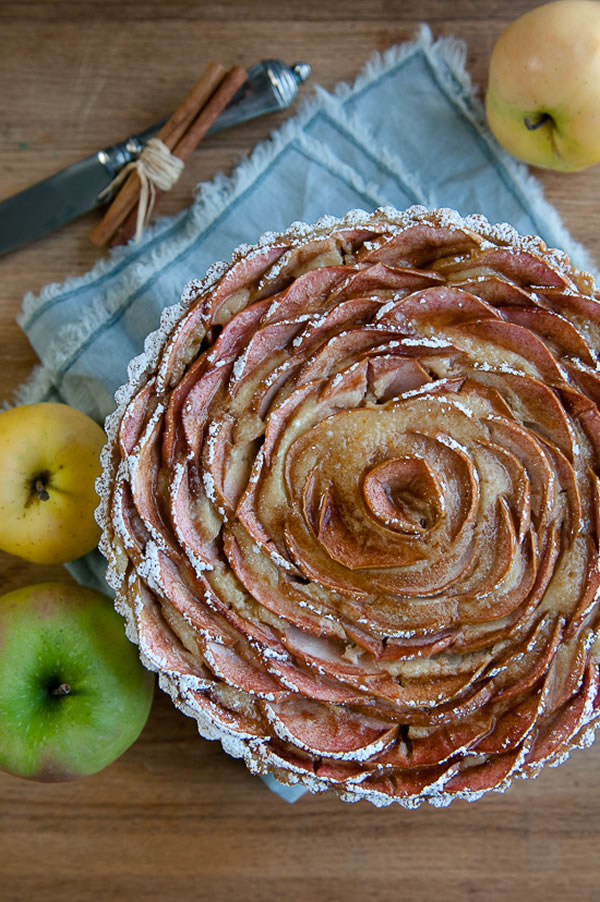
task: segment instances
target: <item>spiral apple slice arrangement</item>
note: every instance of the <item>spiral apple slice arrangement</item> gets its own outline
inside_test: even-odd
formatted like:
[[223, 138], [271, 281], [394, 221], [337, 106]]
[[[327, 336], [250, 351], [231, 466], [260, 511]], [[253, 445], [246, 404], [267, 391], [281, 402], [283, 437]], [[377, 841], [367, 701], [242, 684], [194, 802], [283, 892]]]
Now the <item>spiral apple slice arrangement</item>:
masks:
[[101, 539], [118, 605], [146, 663], [179, 708], [196, 719], [201, 733], [245, 761], [252, 771], [382, 805], [397, 801], [412, 808], [425, 799], [437, 805], [507, 787], [515, 776], [530, 776], [590, 741], [600, 712], [598, 590], [600, 422], [597, 350], [600, 346], [600, 306], [592, 278], [573, 269], [564, 254], [481, 217], [416, 207], [402, 213], [388, 208], [266, 235], [255, 248], [240, 247], [229, 264], [214, 265], [204, 280], [188, 285], [181, 304], [169, 310], [119, 393], [103, 461]]

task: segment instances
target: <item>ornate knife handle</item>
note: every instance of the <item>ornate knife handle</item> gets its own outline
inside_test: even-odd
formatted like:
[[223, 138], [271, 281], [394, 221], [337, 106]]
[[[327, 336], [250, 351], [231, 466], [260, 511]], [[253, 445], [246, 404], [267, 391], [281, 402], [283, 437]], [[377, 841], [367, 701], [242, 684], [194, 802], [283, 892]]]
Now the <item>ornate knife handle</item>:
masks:
[[[307, 80], [312, 72], [309, 64], [302, 62], [295, 63], [290, 67], [278, 60], [263, 60], [248, 71], [248, 78], [210, 129], [211, 133], [229, 128], [256, 117], [287, 108], [297, 96], [299, 86]], [[165, 120], [162, 120], [138, 135], [131, 136], [124, 141], [98, 151], [97, 157], [113, 178], [124, 165], [135, 159], [141, 152], [146, 142], [159, 131]]]

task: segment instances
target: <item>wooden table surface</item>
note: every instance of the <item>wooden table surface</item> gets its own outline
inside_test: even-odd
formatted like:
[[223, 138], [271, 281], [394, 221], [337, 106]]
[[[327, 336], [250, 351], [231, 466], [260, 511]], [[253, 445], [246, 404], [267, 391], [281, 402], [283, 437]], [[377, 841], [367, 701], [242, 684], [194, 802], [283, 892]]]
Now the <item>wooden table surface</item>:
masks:
[[[121, 759], [100, 774], [76, 783], [43, 785], [0, 774], [0, 899], [8, 900], [218, 900], [251, 902], [311, 898], [317, 902], [398, 900], [593, 900], [600, 898], [600, 746], [574, 753], [564, 765], [471, 805], [458, 801], [447, 809], [376, 809], [364, 802], [351, 806], [329, 797], [307, 795], [292, 806], [274, 795], [217, 745], [197, 738], [195, 727], [159, 691], [142, 737]], [[0, 4], [0, 199], [171, 112], [210, 59], [249, 66], [264, 57], [309, 61], [315, 81], [330, 89], [341, 79], [352, 79], [371, 53], [411, 37], [418, 22], [427, 21], [436, 35], [452, 34], [468, 42], [467, 64], [475, 83], [484, 88], [490, 51], [502, 28], [533, 4], [522, 0], [288, 0], [204, 0], [111, 0], [31, 1], [3, 0]], [[86, 238], [98, 215], [92, 214], [0, 260], [0, 401], [9, 401], [37, 360], [15, 320], [24, 293], [89, 269], [101, 254]], [[231, 165], [285, 116], [277, 115], [207, 139], [160, 210], [173, 213], [189, 203], [193, 184]], [[599, 167], [570, 176], [536, 172], [574, 237], [584, 243], [600, 264], [597, 194], [600, 184]], [[67, 578], [62, 568], [34, 566], [0, 554], [1, 591], [49, 578]]]

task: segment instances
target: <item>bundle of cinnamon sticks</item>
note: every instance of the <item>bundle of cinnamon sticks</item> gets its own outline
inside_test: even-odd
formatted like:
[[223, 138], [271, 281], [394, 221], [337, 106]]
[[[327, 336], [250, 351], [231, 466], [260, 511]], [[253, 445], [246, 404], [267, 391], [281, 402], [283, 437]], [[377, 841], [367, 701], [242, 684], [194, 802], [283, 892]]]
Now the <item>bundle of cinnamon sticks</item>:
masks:
[[[185, 163], [213, 123], [247, 78], [247, 72], [239, 65], [227, 70], [219, 64], [211, 62], [191, 91], [156, 136], [173, 156]], [[142, 189], [142, 181], [136, 169], [132, 168], [123, 181], [117, 193], [101, 221], [90, 234], [90, 241], [99, 246], [125, 244], [136, 232], [138, 217], [138, 206]], [[152, 186], [153, 208], [162, 192], [159, 187]]]

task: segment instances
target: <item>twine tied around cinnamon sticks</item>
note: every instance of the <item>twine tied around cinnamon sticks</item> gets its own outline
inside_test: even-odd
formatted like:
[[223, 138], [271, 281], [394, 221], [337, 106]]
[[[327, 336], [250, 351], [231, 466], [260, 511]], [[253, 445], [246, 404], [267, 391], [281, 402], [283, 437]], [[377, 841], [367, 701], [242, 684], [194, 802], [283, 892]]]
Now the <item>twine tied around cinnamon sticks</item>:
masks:
[[170, 190], [178, 180], [185, 166], [184, 162], [169, 150], [167, 146], [159, 138], [150, 138], [138, 158], [138, 159], [127, 164], [99, 196], [107, 195], [119, 187], [132, 171], [136, 172], [140, 181], [140, 193], [137, 210], [135, 238], [139, 241], [144, 230], [150, 219], [156, 200], [157, 189], [164, 191]]
[[154, 138], [150, 139], [137, 160], [127, 165], [106, 190], [120, 189], [100, 222], [90, 234], [90, 241], [99, 246], [124, 244], [135, 234], [138, 241], [149, 220], [160, 196], [174, 185], [180, 176], [186, 162], [210, 127], [246, 79], [247, 73], [241, 66], [234, 66], [228, 72], [220, 64], [210, 63], [196, 85]]

